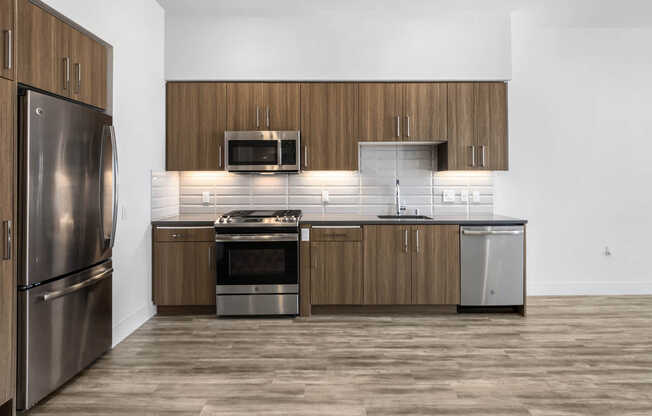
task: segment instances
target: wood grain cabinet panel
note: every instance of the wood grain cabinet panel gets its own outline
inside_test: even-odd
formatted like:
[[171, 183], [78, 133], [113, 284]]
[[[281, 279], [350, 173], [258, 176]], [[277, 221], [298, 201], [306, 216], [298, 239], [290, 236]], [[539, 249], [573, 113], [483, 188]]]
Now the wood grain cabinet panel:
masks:
[[213, 227], [194, 228], [184, 227], [157, 227], [154, 231], [154, 241], [161, 242], [211, 242], [215, 240], [215, 232]]
[[155, 304], [162, 306], [171, 306], [214, 305], [216, 300], [215, 289], [216, 281], [215, 246], [214, 242], [159, 242], [154, 244], [154, 264], [153, 287]]
[[312, 263], [311, 268], [311, 304], [316, 305], [362, 305], [363, 282], [362, 277], [362, 242], [312, 242], [310, 249]]
[[15, 340], [15, 302], [16, 296], [14, 271], [15, 247], [11, 247], [8, 243], [8, 232], [10, 223], [15, 237], [14, 202], [14, 182], [15, 178], [14, 161], [14, 123], [16, 92], [15, 84], [11, 81], [0, 77], [0, 195], [3, 195], [0, 199], [0, 404], [14, 397], [15, 379], [14, 372]]
[[166, 166], [167, 170], [223, 170], [225, 157], [224, 136], [227, 121], [226, 102], [226, 84], [222, 83], [202, 82], [197, 83], [189, 82], [169, 82], [167, 86], [166, 101]]
[[412, 226], [413, 245], [412, 264], [412, 304], [439, 305], [454, 305], [460, 303], [460, 264], [459, 241], [459, 225], [438, 225], [430, 226]]
[[401, 119], [403, 107], [403, 85], [396, 83], [359, 83], [359, 137], [360, 141], [400, 141], [402, 136], [401, 129]]
[[357, 143], [358, 131], [357, 119], [358, 107], [358, 83], [326, 83], [307, 83], [301, 84], [301, 139], [303, 148], [302, 163], [304, 170], [358, 170], [358, 147]]
[[15, 0], [0, 0], [0, 77], [12, 80], [15, 79], [16, 55], [15, 41], [16, 37], [15, 24]]
[[87, 68], [92, 70], [89, 78], [91, 87], [90, 99], [89, 104], [93, 105], [100, 108], [106, 108], [107, 106], [108, 75], [107, 48], [103, 45], [91, 39], [91, 60], [89, 65], [86, 65]]
[[410, 141], [438, 141], [447, 140], [448, 135], [447, 128], [447, 83], [409, 83], [404, 85], [404, 119], [402, 129], [403, 140]]
[[240, 82], [236, 83], [228, 83], [226, 88], [227, 102], [227, 130], [259, 130], [264, 127], [264, 109], [261, 108], [263, 99], [263, 83], [253, 83]]
[[502, 82], [492, 82], [490, 83], [452, 83], [448, 85], [448, 142], [440, 147], [438, 154], [440, 170], [508, 170], [507, 103], [507, 85]]
[[392, 305], [411, 304], [412, 290], [412, 265], [409, 235], [411, 226], [379, 225], [364, 226], [364, 304], [371, 305]]
[[55, 26], [59, 21], [53, 16], [26, 0], [18, 0], [18, 14], [17, 61], [17, 71], [16, 78], [21, 83], [55, 93], [59, 93], [59, 89], [63, 82], [62, 78], [55, 78], [55, 68], [63, 66], [63, 61], [57, 59], [55, 47]]
[[261, 124], [264, 130], [300, 130], [300, 84], [288, 82], [283, 83], [263, 83], [263, 100], [261, 104], [262, 114]]
[[313, 227], [311, 230], [311, 241], [362, 241], [362, 228], [357, 226], [354, 227], [333, 227], [321, 228]]

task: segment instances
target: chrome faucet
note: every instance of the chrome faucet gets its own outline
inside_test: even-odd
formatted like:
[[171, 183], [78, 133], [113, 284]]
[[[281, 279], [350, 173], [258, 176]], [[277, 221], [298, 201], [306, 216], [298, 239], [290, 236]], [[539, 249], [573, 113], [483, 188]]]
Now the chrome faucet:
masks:
[[396, 207], [396, 216], [400, 216], [402, 212], [406, 210], [406, 207], [402, 206], [401, 207], [400, 198], [400, 183], [399, 179], [396, 179], [395, 201]]

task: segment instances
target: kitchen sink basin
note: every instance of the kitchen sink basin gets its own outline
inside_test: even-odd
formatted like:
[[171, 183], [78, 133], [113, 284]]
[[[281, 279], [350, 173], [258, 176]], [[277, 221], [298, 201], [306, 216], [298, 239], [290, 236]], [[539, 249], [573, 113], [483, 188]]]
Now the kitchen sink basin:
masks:
[[433, 218], [423, 215], [378, 215], [378, 218], [383, 219], [397, 219], [416, 220], [430, 220]]

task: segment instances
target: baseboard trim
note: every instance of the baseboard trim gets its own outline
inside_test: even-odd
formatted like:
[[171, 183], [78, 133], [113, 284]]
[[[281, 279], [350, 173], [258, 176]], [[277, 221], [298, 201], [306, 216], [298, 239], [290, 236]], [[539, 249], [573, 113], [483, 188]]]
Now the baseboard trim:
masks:
[[538, 283], [528, 279], [527, 286], [527, 296], [592, 296], [615, 295], [648, 295], [652, 294], [652, 280], [605, 282], [585, 282], [587, 281], [575, 282], [551, 283], [546, 282]]
[[216, 305], [182, 305], [176, 306], [157, 306], [157, 315], [164, 316], [187, 315], [216, 315]]
[[457, 305], [311, 305], [311, 311], [313, 315], [320, 314], [453, 314], [457, 313]]
[[117, 325], [113, 327], [113, 340], [112, 349], [121, 342], [156, 314], [156, 309], [152, 304], [147, 304], [142, 307], [127, 317], [120, 321]]

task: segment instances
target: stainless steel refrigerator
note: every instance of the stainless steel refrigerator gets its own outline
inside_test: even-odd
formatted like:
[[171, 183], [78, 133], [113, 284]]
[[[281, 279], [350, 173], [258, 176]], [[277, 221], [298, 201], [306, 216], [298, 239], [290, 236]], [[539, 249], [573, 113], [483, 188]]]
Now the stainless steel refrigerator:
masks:
[[23, 90], [19, 97], [19, 244], [18, 305], [17, 408], [28, 409], [70, 379], [109, 349], [112, 341], [112, 264], [111, 257], [116, 235], [117, 190], [117, 164], [116, 141], [111, 117], [93, 108], [30, 90]]

